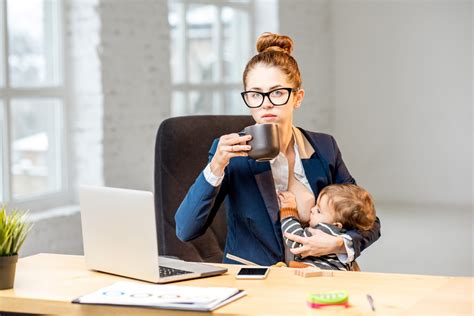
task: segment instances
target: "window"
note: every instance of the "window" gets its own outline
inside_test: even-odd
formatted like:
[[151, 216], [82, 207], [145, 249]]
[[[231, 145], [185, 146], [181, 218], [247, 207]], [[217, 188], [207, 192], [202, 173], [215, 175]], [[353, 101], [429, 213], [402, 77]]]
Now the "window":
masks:
[[248, 114], [239, 94], [242, 89], [242, 73], [247, 61], [253, 52], [254, 38], [253, 16], [254, 8], [254, 1], [246, 0], [239, 1], [235, 0], [175, 0], [169, 2], [169, 21], [171, 28], [171, 65], [173, 92], [171, 113], [173, 116], [194, 114]]
[[0, 174], [2, 178], [0, 185], [0, 202], [35, 210], [52, 206], [56, 203], [62, 203], [60, 198], [66, 195], [66, 175], [64, 171], [65, 151], [64, 145], [65, 123], [65, 89], [63, 68], [61, 0], [31, 0], [27, 1], [9, 0], [0, 0], [1, 6], [0, 14], [2, 38], [0, 42], [1, 49], [0, 76], [0, 116], [1, 130], [0, 145], [2, 154], [0, 158]]

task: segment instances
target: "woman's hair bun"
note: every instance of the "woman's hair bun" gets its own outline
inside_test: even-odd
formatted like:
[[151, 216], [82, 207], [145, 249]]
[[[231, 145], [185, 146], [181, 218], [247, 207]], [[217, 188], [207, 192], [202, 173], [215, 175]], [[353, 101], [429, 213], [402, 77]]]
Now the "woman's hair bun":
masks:
[[256, 44], [257, 52], [260, 53], [267, 51], [281, 51], [291, 55], [293, 48], [293, 42], [291, 38], [287, 36], [277, 34], [268, 32], [266, 32], [259, 36]]

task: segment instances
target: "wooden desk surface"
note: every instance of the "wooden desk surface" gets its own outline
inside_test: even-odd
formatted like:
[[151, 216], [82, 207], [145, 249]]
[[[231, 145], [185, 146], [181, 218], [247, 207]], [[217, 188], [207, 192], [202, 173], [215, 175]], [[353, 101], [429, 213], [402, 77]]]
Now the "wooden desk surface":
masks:
[[[368, 315], [372, 314], [387, 315], [473, 315], [473, 292], [474, 278], [371, 273], [363, 272], [336, 272], [333, 277], [302, 278], [294, 275], [292, 269], [282, 268], [272, 268], [266, 280], [236, 280], [234, 276], [239, 266], [224, 265], [230, 269], [225, 275], [176, 283], [184, 285], [236, 287], [247, 290], [247, 296], [218, 309], [212, 313], [219, 315], [331, 315], [336, 314], [353, 315]], [[79, 315], [192, 315], [201, 313], [140, 308], [80, 305], [69, 303], [75, 298], [111, 284], [119, 280], [131, 280], [116, 276], [86, 270], [82, 256], [41, 254], [19, 259], [14, 290], [0, 290], [0, 311], [46, 314]], [[337, 307], [331, 307], [319, 310], [310, 309], [305, 303], [307, 293], [345, 289], [350, 295], [350, 307], [346, 309]], [[367, 292], [372, 295], [376, 311], [372, 312], [366, 297]]]

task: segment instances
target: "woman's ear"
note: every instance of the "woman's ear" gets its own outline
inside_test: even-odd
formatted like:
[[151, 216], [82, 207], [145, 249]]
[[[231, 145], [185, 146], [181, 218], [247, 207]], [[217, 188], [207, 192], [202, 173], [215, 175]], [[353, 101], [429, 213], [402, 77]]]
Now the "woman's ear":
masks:
[[339, 222], [336, 222], [332, 224], [340, 229], [344, 228], [343, 227], [342, 223]]
[[298, 91], [294, 92], [295, 99], [294, 108], [298, 108], [300, 107], [304, 97], [305, 93], [305, 92], [303, 88], [300, 88]]

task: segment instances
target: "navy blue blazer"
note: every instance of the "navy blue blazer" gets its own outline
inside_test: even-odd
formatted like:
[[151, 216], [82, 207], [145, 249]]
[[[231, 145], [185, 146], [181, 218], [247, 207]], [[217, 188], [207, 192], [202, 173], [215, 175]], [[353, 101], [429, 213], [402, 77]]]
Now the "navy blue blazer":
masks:
[[[276, 192], [269, 162], [259, 162], [247, 157], [236, 157], [231, 159], [225, 170], [224, 178], [220, 186], [214, 187], [207, 182], [202, 171], [190, 188], [175, 215], [177, 237], [183, 241], [189, 241], [202, 235], [210, 225], [222, 202], [225, 201], [227, 212], [227, 238], [224, 253], [229, 253], [262, 265], [272, 265], [279, 261], [284, 261], [284, 244], [279, 217], [279, 207]], [[346, 168], [335, 140], [331, 135], [300, 130], [315, 150], [309, 159], [302, 159], [303, 168], [310, 185], [316, 197], [326, 185], [338, 183], [356, 183]], [[354, 230], [350, 230], [346, 233], [352, 237], [355, 257], [359, 256], [361, 251], [370, 245], [380, 237], [380, 222], [378, 217], [375, 224], [371, 231], [361, 232]], [[215, 140], [209, 153], [210, 162], [217, 148], [218, 140]], [[224, 257], [224, 263], [237, 263], [228, 259]]]

